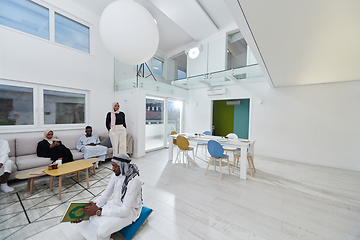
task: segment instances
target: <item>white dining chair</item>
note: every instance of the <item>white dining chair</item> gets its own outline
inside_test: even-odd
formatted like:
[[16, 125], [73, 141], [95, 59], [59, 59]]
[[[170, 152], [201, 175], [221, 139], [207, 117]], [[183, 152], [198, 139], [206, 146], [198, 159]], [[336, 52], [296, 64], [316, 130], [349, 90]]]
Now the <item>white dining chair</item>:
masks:
[[[228, 154], [228, 151], [232, 152], [234, 156], [234, 160], [235, 159], [235, 155], [234, 155], [237, 150], [237, 148], [233, 147], [227, 147], [225, 144], [224, 148], [225, 154]], [[238, 136], [234, 133], [230, 133], [225, 136], [229, 139], [238, 139]]]
[[[197, 156], [198, 147], [203, 147], [203, 148], [205, 151], [205, 156], [207, 159], [207, 151], [208, 153], [207, 148], [207, 143], [197, 142], [195, 153], [195, 156]], [[204, 131], [203, 134], [206, 135], [211, 135], [211, 132], [209, 131]]]
[[[254, 164], [254, 145], [256, 141], [257, 140], [251, 141], [250, 140], [250, 144], [247, 153], [247, 157], [250, 173], [253, 178], [253, 173], [252, 169], [253, 168], [254, 172], [256, 172], [256, 170]], [[234, 172], [235, 164], [237, 168], [238, 166], [239, 160], [241, 156], [241, 149], [238, 149], [234, 154], [234, 163], [233, 167], [232, 172]], [[250, 167], [252, 166], [252, 168]]]

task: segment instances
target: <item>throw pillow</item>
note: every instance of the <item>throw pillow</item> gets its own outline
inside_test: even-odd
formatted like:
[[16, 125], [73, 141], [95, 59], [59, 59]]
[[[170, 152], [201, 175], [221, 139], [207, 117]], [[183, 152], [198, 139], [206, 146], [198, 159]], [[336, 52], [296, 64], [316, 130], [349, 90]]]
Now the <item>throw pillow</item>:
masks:
[[142, 206], [142, 208], [141, 213], [139, 217], [136, 221], [124, 228], [119, 231], [123, 236], [126, 240], [130, 240], [138, 231], [143, 225], [144, 223], [152, 212], [153, 210], [144, 206]]

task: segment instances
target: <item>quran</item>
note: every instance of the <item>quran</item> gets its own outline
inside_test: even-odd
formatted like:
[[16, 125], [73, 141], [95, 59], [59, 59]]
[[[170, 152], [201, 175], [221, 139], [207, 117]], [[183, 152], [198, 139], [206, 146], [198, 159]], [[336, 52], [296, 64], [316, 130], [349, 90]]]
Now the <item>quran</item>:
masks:
[[92, 205], [88, 202], [71, 202], [68, 206], [63, 216], [62, 217], [60, 222], [71, 222], [76, 221], [76, 220], [81, 218], [84, 220], [88, 220], [89, 218], [89, 216], [85, 216], [85, 214], [84, 207]]

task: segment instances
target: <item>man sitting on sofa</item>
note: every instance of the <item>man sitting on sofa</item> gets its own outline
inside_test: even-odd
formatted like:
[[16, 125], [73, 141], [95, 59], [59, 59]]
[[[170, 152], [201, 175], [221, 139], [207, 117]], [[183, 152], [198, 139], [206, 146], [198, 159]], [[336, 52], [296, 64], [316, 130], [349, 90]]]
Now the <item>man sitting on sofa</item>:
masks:
[[[83, 154], [85, 159], [91, 158], [93, 157], [97, 157], [102, 161], [104, 162], [105, 160], [106, 155], [107, 151], [107, 147], [99, 145], [100, 144], [100, 140], [98, 136], [94, 134], [92, 134], [92, 128], [91, 126], [87, 126], [85, 130], [86, 134], [79, 138], [76, 148], [79, 151]], [[98, 167], [98, 163], [96, 163], [95, 165], [96, 169]]]

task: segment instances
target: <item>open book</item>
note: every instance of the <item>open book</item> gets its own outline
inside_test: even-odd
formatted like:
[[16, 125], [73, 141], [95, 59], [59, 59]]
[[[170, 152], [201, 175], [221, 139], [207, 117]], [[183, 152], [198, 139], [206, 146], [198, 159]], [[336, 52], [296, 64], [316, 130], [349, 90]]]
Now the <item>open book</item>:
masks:
[[68, 206], [64, 214], [61, 219], [61, 222], [71, 222], [76, 221], [76, 220], [81, 218], [84, 220], [88, 220], [89, 218], [89, 216], [85, 216], [85, 214], [84, 207], [92, 205], [88, 202], [71, 202]]
[[28, 175], [42, 175], [44, 172], [42, 167], [41, 169], [33, 170], [28, 173]]

